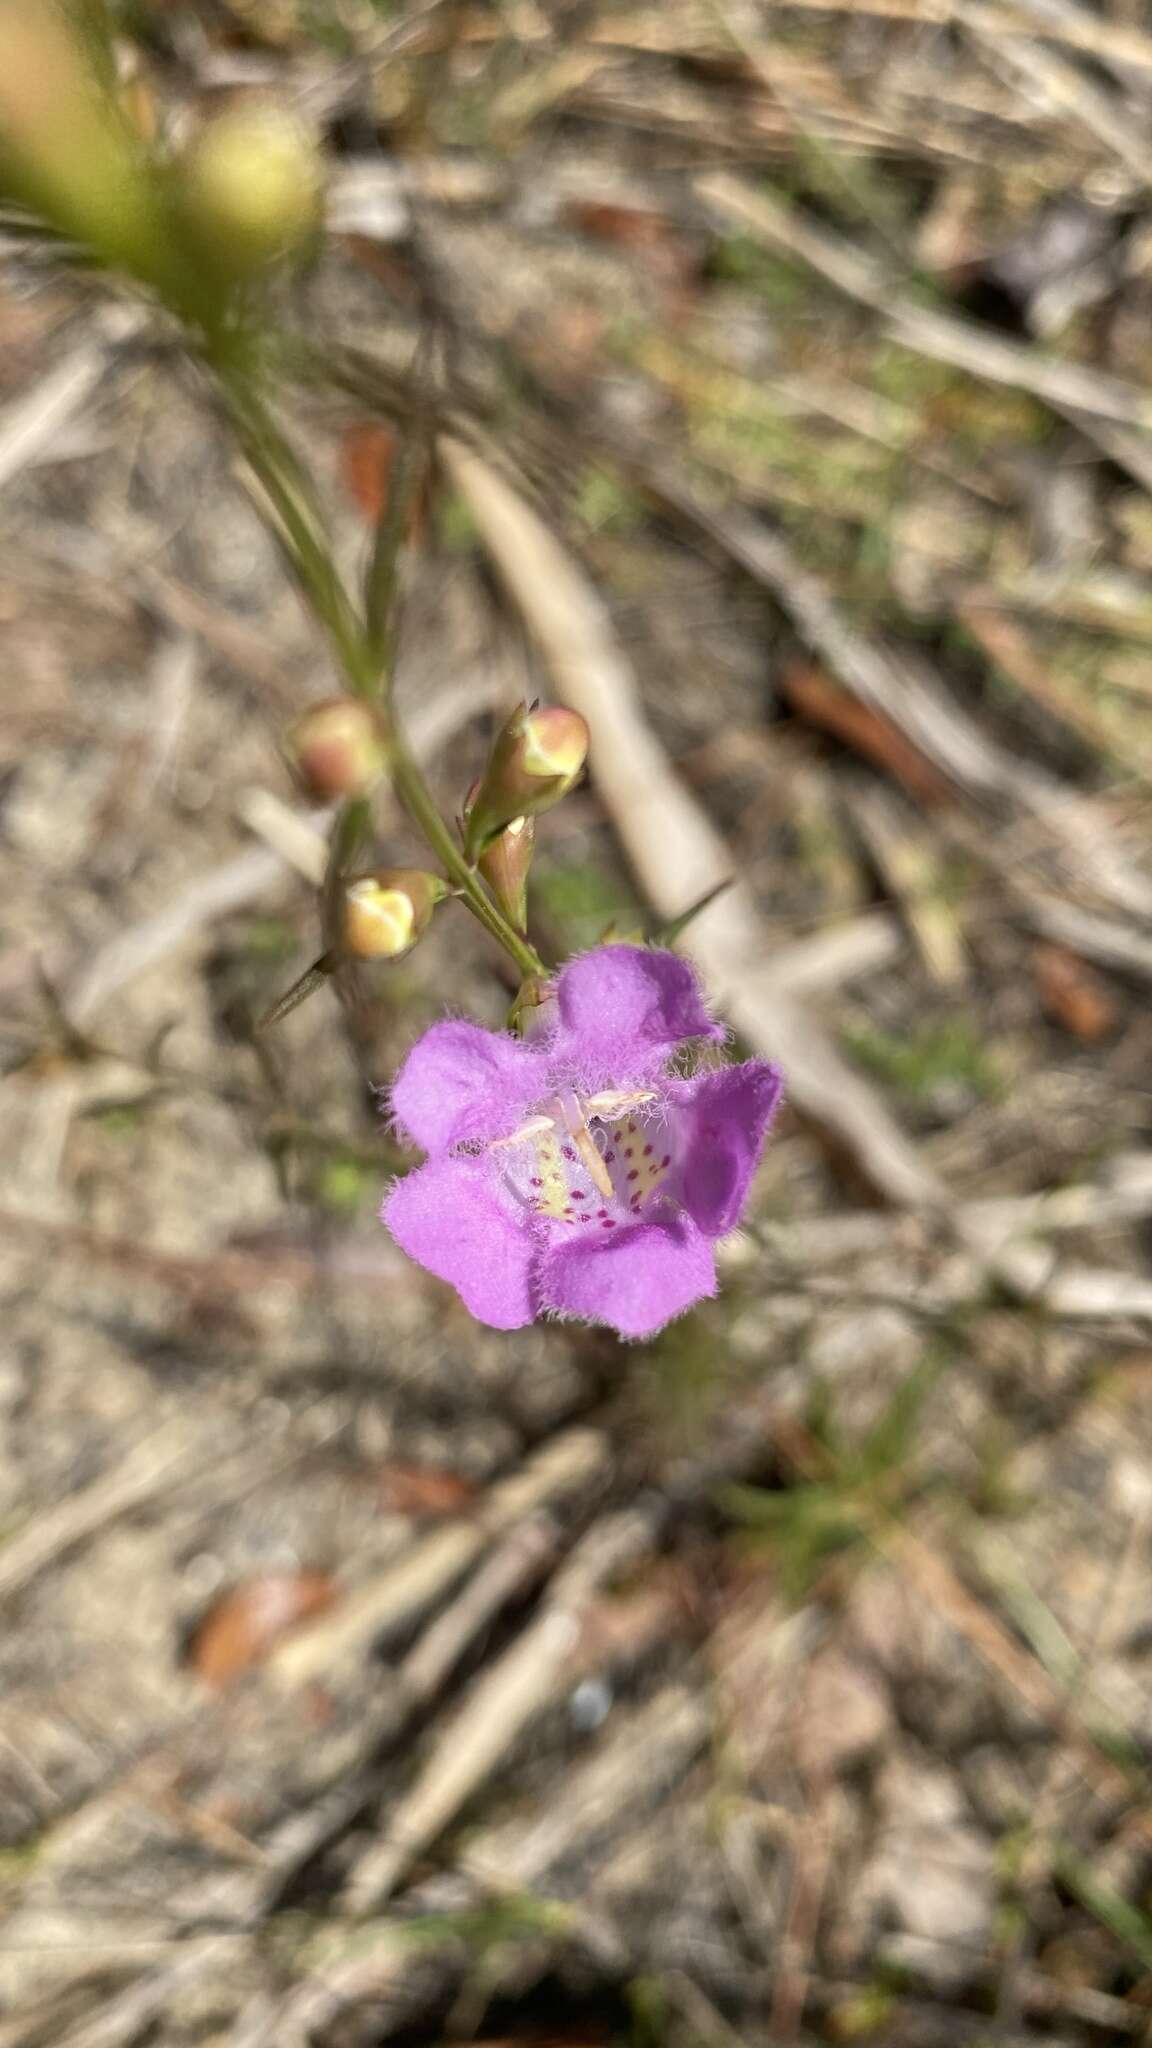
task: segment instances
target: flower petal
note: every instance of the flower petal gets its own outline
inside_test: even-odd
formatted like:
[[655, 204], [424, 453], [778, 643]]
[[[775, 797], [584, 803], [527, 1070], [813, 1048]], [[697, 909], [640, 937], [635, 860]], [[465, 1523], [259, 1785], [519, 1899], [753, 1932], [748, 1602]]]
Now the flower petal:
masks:
[[578, 1071], [620, 1079], [649, 1070], [686, 1038], [722, 1039], [725, 1031], [709, 1017], [695, 972], [689, 962], [667, 950], [621, 945], [603, 946], [570, 962], [560, 974], [557, 986], [560, 1022], [550, 1050], [555, 1062], [568, 1062]]
[[782, 1094], [780, 1071], [766, 1062], [755, 1060], [697, 1076], [694, 1080], [669, 1084], [675, 1106], [670, 1120], [676, 1134], [676, 1165], [666, 1185], [707, 1238], [720, 1238], [738, 1225], [769, 1126]]
[[416, 1042], [400, 1069], [391, 1094], [392, 1109], [405, 1135], [432, 1155], [468, 1140], [485, 1140], [513, 1129], [545, 1088], [545, 1069], [539, 1053], [507, 1035], [491, 1032], [469, 1021], [448, 1019], [435, 1024]]
[[503, 1206], [485, 1166], [473, 1160], [432, 1160], [394, 1184], [380, 1214], [401, 1249], [419, 1264], [454, 1287], [465, 1306], [480, 1321], [498, 1329], [515, 1329], [533, 1321], [535, 1312], [530, 1273], [536, 1248], [530, 1230]]
[[717, 1292], [713, 1249], [687, 1217], [670, 1210], [653, 1219], [599, 1238], [589, 1233], [554, 1247], [543, 1257], [539, 1271], [539, 1297], [543, 1308], [607, 1325], [626, 1338], [647, 1338], [696, 1302]]

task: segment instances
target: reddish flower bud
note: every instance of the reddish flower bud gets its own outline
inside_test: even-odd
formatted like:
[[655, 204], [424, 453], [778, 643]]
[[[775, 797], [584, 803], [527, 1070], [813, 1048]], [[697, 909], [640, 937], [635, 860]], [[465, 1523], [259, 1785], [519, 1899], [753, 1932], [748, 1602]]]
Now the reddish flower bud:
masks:
[[589, 739], [587, 724], [578, 714], [557, 706], [533, 710], [522, 704], [508, 719], [496, 739], [485, 771], [467, 810], [465, 843], [468, 857], [475, 860], [501, 831], [518, 817], [532, 817], [552, 807], [570, 790], [584, 767]]
[[515, 819], [490, 843], [478, 860], [479, 870], [499, 907], [518, 930], [524, 930], [527, 919], [527, 881], [534, 850], [535, 826], [531, 818], [522, 816]]
[[353, 697], [335, 697], [312, 706], [290, 729], [287, 744], [290, 760], [305, 790], [319, 801], [367, 795], [381, 778], [387, 760], [379, 724], [371, 708]]
[[546, 707], [530, 712], [524, 722], [522, 760], [524, 772], [537, 777], [560, 776], [570, 785], [583, 768], [588, 753], [589, 735], [587, 724], [579, 714], [561, 707]]
[[350, 880], [343, 889], [340, 917], [340, 934], [347, 952], [361, 960], [396, 959], [411, 949], [427, 928], [436, 905], [448, 893], [446, 884], [439, 878], [424, 871], [412, 869], [385, 869]]

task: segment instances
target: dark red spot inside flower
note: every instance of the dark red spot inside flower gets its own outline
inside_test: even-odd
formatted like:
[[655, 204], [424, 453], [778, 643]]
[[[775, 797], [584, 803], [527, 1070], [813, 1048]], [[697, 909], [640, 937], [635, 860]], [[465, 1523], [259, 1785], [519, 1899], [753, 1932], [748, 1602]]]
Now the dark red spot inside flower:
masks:
[[627, 1129], [630, 1135], [636, 1135], [636, 1127], [634, 1122], [629, 1122]]
[[667, 1168], [671, 1162], [671, 1156], [666, 1154], [661, 1161], [660, 1164], [662, 1168]]
[[606, 1164], [610, 1164], [614, 1163], [616, 1154], [610, 1150], [604, 1154], [604, 1159]]
[[648, 1144], [643, 1149], [643, 1156], [647, 1157], [651, 1156], [653, 1149], [652, 1145]]
[[562, 1148], [563, 1156], [566, 1159], [574, 1162], [577, 1156], [573, 1148], [566, 1146]]
[[608, 1229], [615, 1228], [616, 1226], [615, 1222], [611, 1217], [602, 1222], [601, 1227]]
[[626, 1177], [628, 1181], [633, 1181], [637, 1180], [639, 1176], [638, 1169], [632, 1169]]
[[607, 1216], [609, 1211], [602, 1207], [596, 1212], [599, 1218], [603, 1218]]
[[539, 1177], [532, 1177], [529, 1184], [534, 1187], [541, 1187], [543, 1184], [543, 1180]]
[[584, 1191], [573, 1189], [569, 1191], [573, 1201], [580, 1203], [585, 1201], [589, 1198]]

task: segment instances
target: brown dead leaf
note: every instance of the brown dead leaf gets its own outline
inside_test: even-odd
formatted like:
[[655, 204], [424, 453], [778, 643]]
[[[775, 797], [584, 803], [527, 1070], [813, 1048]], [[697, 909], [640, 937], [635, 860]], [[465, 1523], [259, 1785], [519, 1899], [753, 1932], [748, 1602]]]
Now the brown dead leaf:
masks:
[[658, 284], [670, 289], [683, 290], [695, 276], [698, 266], [694, 252], [674, 222], [655, 209], [621, 204], [571, 199], [564, 210], [567, 222], [590, 238], [627, 249]]
[[379, 519], [387, 501], [388, 487], [396, 452], [396, 436], [391, 428], [378, 423], [360, 423], [346, 430], [341, 440], [339, 461], [341, 482], [366, 519], [374, 525]]
[[[374, 422], [364, 422], [349, 428], [342, 438], [339, 461], [341, 480], [346, 490], [370, 524], [376, 526], [387, 506], [397, 452], [397, 436], [390, 427]], [[408, 519], [408, 538], [418, 543], [425, 532], [428, 506], [428, 491], [425, 483], [418, 491]]]
[[916, 801], [928, 808], [949, 802], [954, 792], [946, 778], [888, 719], [848, 695], [820, 669], [809, 663], [790, 663], [781, 674], [781, 687], [795, 715], [845, 744], [896, 780]]
[[1071, 950], [1056, 944], [1044, 944], [1032, 949], [1031, 966], [1045, 1008], [1053, 1018], [1074, 1036], [1086, 1042], [1097, 1042], [1115, 1029], [1117, 1022], [1117, 1006], [1111, 989], [1103, 976]]
[[413, 306], [419, 303], [420, 287], [418, 273], [402, 247], [383, 243], [368, 235], [348, 233], [337, 237], [338, 242], [359, 266], [369, 271], [401, 305]]
[[262, 1663], [282, 1637], [294, 1627], [332, 1604], [335, 1584], [330, 1574], [317, 1571], [267, 1572], [242, 1581], [212, 1607], [197, 1628], [189, 1644], [187, 1660], [193, 1670], [208, 1683], [222, 1687], [247, 1670]]
[[417, 1519], [440, 1518], [467, 1513], [475, 1501], [479, 1490], [473, 1481], [460, 1474], [445, 1469], [390, 1462], [380, 1471], [380, 1495], [382, 1504], [392, 1512]]

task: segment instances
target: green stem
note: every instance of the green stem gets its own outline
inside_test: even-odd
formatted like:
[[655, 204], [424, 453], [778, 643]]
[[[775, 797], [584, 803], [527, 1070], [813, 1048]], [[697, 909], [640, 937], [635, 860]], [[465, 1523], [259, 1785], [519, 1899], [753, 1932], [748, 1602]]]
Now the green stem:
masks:
[[[256, 367], [232, 336], [232, 345], [205, 349], [229, 419], [251, 467], [272, 506], [275, 530], [312, 612], [327, 631], [349, 688], [357, 695], [379, 703], [385, 724], [387, 770], [395, 793], [471, 911], [524, 975], [543, 976], [548, 972], [535, 949], [501, 912], [459, 847], [389, 709], [390, 668], [385, 645], [392, 596], [387, 547], [396, 550], [400, 529], [383, 543], [376, 577], [370, 578], [367, 616], [362, 620], [338, 573], [310, 480], [258, 389]], [[363, 805], [349, 805], [336, 834], [326, 882], [326, 929], [331, 923], [331, 893], [368, 824]]]
[[438, 810], [422, 773], [399, 734], [393, 733], [389, 746], [391, 780], [397, 796], [475, 916], [525, 975], [544, 976], [547, 971], [539, 955], [523, 935], [517, 932], [492, 901], [475, 871], [471, 868]]
[[229, 422], [274, 515], [268, 522], [315, 617], [328, 632], [337, 661], [353, 694], [374, 697], [379, 683], [379, 664], [373, 658], [355, 606], [340, 576], [310, 478], [258, 388], [258, 371], [251, 358], [251, 338], [235, 333], [208, 337], [204, 350]]

